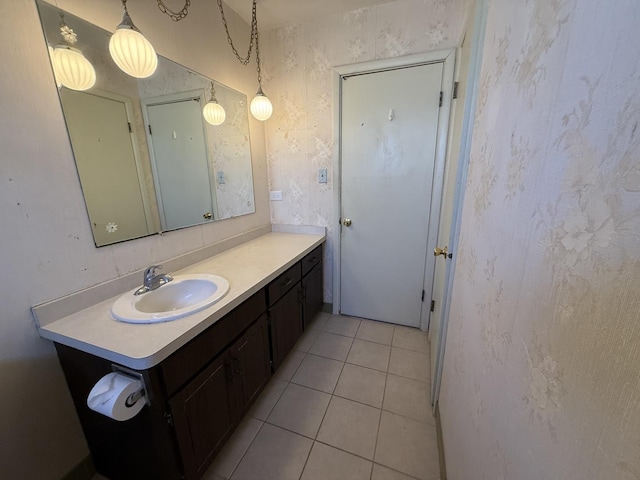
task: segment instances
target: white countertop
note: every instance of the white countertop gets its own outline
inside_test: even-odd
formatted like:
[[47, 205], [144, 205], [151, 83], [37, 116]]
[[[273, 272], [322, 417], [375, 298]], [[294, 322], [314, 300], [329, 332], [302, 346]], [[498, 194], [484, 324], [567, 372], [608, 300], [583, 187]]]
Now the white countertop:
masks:
[[325, 240], [325, 235], [315, 235], [284, 233], [269, 233], [172, 274], [208, 273], [222, 276], [230, 282], [230, 289], [226, 296], [213, 306], [185, 317], [168, 322], [153, 324], [129, 324], [114, 320], [110, 313], [111, 306], [117, 297], [102, 302], [39, 328], [39, 334], [43, 337], [134, 369], [147, 369], [159, 363], [217, 321], [306, 255]]

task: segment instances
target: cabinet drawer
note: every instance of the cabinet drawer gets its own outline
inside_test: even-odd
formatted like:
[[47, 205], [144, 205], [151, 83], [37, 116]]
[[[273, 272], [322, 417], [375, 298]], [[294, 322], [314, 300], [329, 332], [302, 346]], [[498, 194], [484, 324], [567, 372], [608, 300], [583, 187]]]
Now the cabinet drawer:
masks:
[[260, 290], [235, 309], [165, 360], [161, 364], [167, 395], [170, 396], [203, 368], [237, 337], [257, 318], [266, 310], [266, 305], [264, 291]]
[[322, 257], [322, 245], [320, 245], [307, 255], [301, 260], [302, 276], [306, 275], [311, 269], [321, 261]]
[[300, 261], [282, 274], [267, 287], [268, 291], [268, 301], [269, 305], [274, 305], [276, 301], [282, 297], [283, 295], [297, 284], [302, 277]]

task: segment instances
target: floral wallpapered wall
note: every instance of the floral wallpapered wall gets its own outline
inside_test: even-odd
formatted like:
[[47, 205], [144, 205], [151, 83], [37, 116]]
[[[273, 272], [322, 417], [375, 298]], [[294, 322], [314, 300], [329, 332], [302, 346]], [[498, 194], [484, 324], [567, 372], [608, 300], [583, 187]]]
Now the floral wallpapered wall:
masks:
[[640, 480], [640, 129], [640, 3], [565, 0], [491, 1], [489, 5], [471, 157], [467, 181], [440, 400], [448, 477], [453, 480], [603, 479]]
[[[332, 278], [333, 244], [339, 231], [333, 223], [333, 178], [332, 174], [334, 149], [333, 126], [333, 67], [454, 47], [459, 45], [466, 20], [467, 0], [401, 0], [319, 19], [301, 25], [290, 25], [269, 31], [261, 36], [264, 59], [264, 90], [274, 105], [274, 116], [266, 123], [267, 139], [267, 156], [270, 190], [282, 190], [284, 200], [271, 202], [271, 219], [273, 223], [326, 226], [328, 233], [324, 262], [324, 302], [332, 302]], [[328, 183], [322, 185], [317, 181], [319, 168], [327, 168], [329, 174]]]

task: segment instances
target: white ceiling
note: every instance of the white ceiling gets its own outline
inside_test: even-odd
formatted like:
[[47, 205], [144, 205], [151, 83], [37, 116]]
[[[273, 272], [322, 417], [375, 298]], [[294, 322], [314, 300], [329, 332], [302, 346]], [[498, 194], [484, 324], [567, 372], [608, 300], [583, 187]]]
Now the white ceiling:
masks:
[[[361, 8], [390, 2], [391, 0], [257, 0], [257, 14], [259, 29], [263, 31], [287, 24], [303, 23], [316, 18], [342, 13]], [[249, 23], [251, 19], [252, 0], [226, 0], [224, 1]]]

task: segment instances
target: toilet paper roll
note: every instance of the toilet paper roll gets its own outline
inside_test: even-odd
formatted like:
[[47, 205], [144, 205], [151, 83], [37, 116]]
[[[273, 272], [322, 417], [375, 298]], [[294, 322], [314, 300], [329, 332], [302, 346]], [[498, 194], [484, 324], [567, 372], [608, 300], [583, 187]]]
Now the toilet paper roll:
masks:
[[132, 418], [141, 411], [145, 404], [144, 391], [140, 380], [119, 373], [113, 372], [101, 378], [94, 386], [88, 396], [87, 401], [88, 408], [118, 421], [125, 421]]

